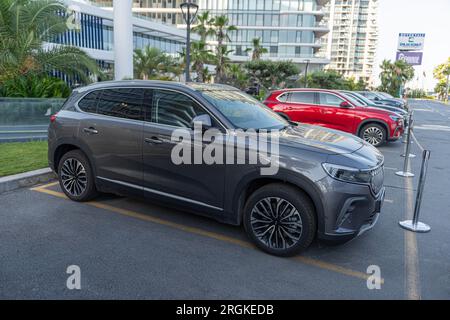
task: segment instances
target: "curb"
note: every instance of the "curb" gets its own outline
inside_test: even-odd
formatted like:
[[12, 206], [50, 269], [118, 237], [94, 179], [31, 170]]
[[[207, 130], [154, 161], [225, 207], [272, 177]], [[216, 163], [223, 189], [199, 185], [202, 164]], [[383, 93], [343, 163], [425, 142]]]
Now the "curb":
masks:
[[56, 174], [49, 168], [45, 168], [36, 170], [22, 173], [3, 177], [0, 178], [0, 194], [5, 192], [14, 190], [25, 187], [29, 187], [39, 183], [44, 183], [56, 178]]

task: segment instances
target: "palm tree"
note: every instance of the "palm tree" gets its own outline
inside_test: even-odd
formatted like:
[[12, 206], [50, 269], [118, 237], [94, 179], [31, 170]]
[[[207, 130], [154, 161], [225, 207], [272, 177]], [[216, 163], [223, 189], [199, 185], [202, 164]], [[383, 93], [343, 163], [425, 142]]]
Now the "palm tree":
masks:
[[217, 60], [216, 71], [216, 78], [217, 82], [223, 81], [225, 68], [226, 63], [230, 60], [226, 57], [233, 50], [228, 50], [224, 42], [227, 42], [231, 40], [228, 34], [229, 32], [237, 30], [236, 26], [230, 25], [229, 27], [228, 23], [229, 21], [227, 17], [223, 15], [214, 18], [212, 25], [215, 33], [215, 37], [217, 41], [216, 56]]
[[259, 60], [263, 54], [269, 53], [268, 52], [268, 50], [261, 45], [261, 38], [253, 38], [252, 41], [252, 49], [249, 48], [248, 50], [252, 50], [252, 61]]
[[200, 36], [200, 41], [206, 43], [208, 37], [210, 36], [214, 36], [215, 34], [214, 29], [211, 28], [212, 25], [214, 21], [214, 18], [210, 17], [210, 15], [209, 11], [206, 11], [197, 16], [197, 25], [192, 28], [192, 31], [196, 33]]
[[[217, 60], [215, 56], [212, 51], [207, 47], [206, 43], [199, 41], [201, 42], [191, 42], [191, 63], [190, 70], [196, 72], [196, 82], [203, 82], [207, 81], [210, 77], [209, 70], [203, 65], [208, 64], [215, 64]], [[186, 62], [186, 51], [184, 47], [183, 49], [179, 54], [182, 59], [184, 66]]]
[[162, 72], [164, 72], [167, 65], [167, 60], [166, 54], [157, 48], [148, 46], [142, 49], [135, 49], [134, 54], [134, 73], [136, 78], [140, 78], [144, 80], [158, 76]]
[[235, 63], [231, 63], [233, 64], [229, 64], [226, 71], [228, 80], [229, 80], [230, 84], [240, 89], [245, 89], [248, 85], [249, 80], [249, 76], [247, 72], [243, 69], [242, 65]]
[[47, 45], [59, 35], [68, 30], [65, 17], [61, 13], [66, 11], [65, 5], [57, 0], [0, 0], [0, 83], [10, 79], [30, 74], [39, 75], [46, 75], [55, 70], [62, 72], [69, 76], [74, 76], [85, 82], [90, 80], [89, 73], [96, 76], [99, 72], [96, 62], [80, 49], [74, 47], [62, 45]]
[[206, 42], [199, 41], [201, 42], [195, 42], [191, 43], [191, 55], [192, 69], [196, 72], [197, 76], [197, 82], [206, 82], [209, 73], [207, 68], [205, 68], [204, 64], [210, 64], [215, 62], [215, 57], [211, 50], [207, 48]]
[[381, 84], [381, 90], [389, 93], [395, 96], [399, 95], [400, 88], [409, 80], [413, 79], [414, 75], [414, 68], [403, 60], [398, 60], [393, 63], [389, 60], [383, 60], [380, 66], [381, 70], [380, 76]]
[[215, 77], [216, 82], [221, 83], [225, 80], [225, 72], [227, 67], [231, 60], [228, 56], [234, 50], [228, 50], [226, 45], [222, 45], [217, 47], [216, 54], [216, 66], [215, 70], [216, 74], [216, 79]]

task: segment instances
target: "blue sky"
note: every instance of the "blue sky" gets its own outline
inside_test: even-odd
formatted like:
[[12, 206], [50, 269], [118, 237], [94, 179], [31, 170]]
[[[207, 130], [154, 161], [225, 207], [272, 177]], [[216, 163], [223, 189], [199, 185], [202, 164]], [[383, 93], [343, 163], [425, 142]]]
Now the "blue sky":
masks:
[[[423, 65], [415, 68], [416, 72], [415, 80], [408, 85], [411, 87], [416, 86], [420, 87], [424, 86], [427, 89], [433, 89], [435, 84], [432, 74], [434, 67], [439, 64], [444, 62], [450, 55], [450, 0], [379, 0], [378, 22], [379, 24], [379, 38], [378, 49], [374, 74], [378, 79], [379, 70], [378, 66], [384, 58], [394, 60], [398, 41], [398, 33], [402, 32], [407, 33], [425, 33], [426, 35], [424, 48]], [[424, 70], [426, 74], [426, 79], [422, 76]]]

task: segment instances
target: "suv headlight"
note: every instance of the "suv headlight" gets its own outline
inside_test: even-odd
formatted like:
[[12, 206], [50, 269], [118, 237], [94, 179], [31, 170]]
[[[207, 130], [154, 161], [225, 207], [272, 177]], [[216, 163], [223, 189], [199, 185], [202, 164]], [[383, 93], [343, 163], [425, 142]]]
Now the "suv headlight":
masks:
[[354, 168], [343, 166], [327, 163], [323, 163], [322, 165], [325, 171], [333, 178], [347, 182], [355, 183], [359, 183], [370, 184], [372, 177], [371, 170], [361, 170]]
[[389, 116], [393, 121], [397, 122], [402, 119], [400, 116], [393, 115], [389, 115]]

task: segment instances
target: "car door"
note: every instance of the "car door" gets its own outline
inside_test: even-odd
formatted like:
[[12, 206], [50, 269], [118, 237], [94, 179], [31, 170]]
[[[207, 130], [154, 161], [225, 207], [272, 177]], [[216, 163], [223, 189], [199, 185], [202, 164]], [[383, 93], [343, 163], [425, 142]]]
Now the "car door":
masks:
[[322, 121], [321, 125], [328, 128], [335, 129], [351, 133], [355, 132], [354, 128], [355, 124], [354, 107], [350, 105], [350, 103], [348, 107], [341, 107], [341, 102], [347, 101], [335, 94], [326, 92], [320, 92], [319, 95], [320, 112], [322, 115], [321, 117]]
[[[189, 205], [221, 211], [223, 207], [223, 199], [225, 171], [225, 166], [220, 164], [205, 164], [202, 160], [200, 164], [186, 163], [176, 164], [172, 157], [172, 150], [179, 144], [178, 140], [172, 139], [175, 130], [181, 130], [193, 139], [184, 147], [189, 148], [194, 145], [193, 138], [194, 132], [191, 126], [193, 118], [199, 115], [208, 113], [204, 107], [187, 94], [177, 91], [159, 88], [146, 90], [144, 107], [146, 120], [144, 126], [143, 154], [144, 166], [144, 187], [148, 197], [160, 197], [182, 202]], [[199, 141], [201, 151], [210, 142]], [[226, 135], [220, 137], [225, 139]]]
[[294, 91], [290, 93], [288, 100], [287, 99], [286, 104], [286, 113], [292, 121], [295, 121], [312, 124], [317, 124], [321, 122], [320, 115], [318, 107], [316, 103], [316, 93], [312, 91]]
[[142, 151], [143, 117], [142, 113], [143, 89], [135, 88], [111, 88], [92, 92], [79, 101], [78, 106], [83, 112], [78, 131], [78, 136], [82, 143], [89, 151], [95, 167], [97, 179], [114, 184], [129, 184], [139, 189], [142, 184]]

